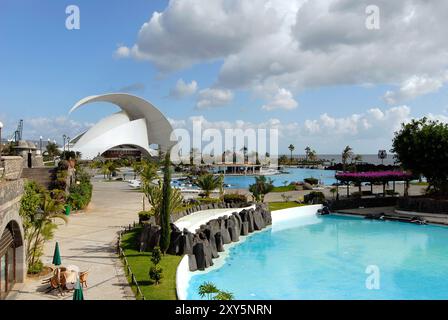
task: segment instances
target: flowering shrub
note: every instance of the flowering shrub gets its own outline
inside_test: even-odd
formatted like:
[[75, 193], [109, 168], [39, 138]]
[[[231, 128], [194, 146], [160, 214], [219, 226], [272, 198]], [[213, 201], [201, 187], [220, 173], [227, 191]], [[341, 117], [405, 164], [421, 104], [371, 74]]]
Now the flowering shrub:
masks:
[[413, 176], [411, 173], [399, 171], [380, 171], [376, 172], [372, 171], [370, 172], [356, 172], [358, 173], [349, 172], [339, 173], [335, 175], [335, 178], [341, 181], [366, 182], [371, 182], [380, 181], [384, 182], [389, 181], [402, 181], [411, 180]]

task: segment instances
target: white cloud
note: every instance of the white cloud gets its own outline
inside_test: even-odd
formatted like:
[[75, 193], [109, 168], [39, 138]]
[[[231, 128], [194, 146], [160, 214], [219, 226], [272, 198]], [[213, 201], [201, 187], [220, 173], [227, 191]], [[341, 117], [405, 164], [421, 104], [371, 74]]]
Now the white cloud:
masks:
[[276, 94], [272, 97], [268, 103], [262, 106], [262, 109], [267, 111], [278, 110], [276, 109], [291, 110], [297, 108], [298, 104], [294, 98], [291, 92], [283, 88], [280, 88]]
[[[294, 92], [307, 88], [331, 85], [374, 84], [399, 84], [417, 75], [425, 75], [429, 79], [436, 77], [446, 66], [448, 55], [448, 39], [441, 30], [446, 30], [448, 26], [446, 15], [448, 4], [447, 0], [434, 0], [430, 1], [414, 0], [398, 1], [378, 0], [374, 3], [380, 8], [381, 29], [372, 31], [365, 28], [365, 8], [371, 4], [371, 0], [315, 0], [311, 1], [297, 0], [247, 0], [243, 1], [227, 0], [204, 1], [200, 0], [171, 0], [163, 12], [155, 12], [148, 22], [144, 23], [140, 29], [137, 42], [130, 47], [121, 48], [121, 55], [151, 61], [162, 73], [182, 69], [195, 64], [219, 60], [223, 62], [216, 86], [229, 89], [253, 89], [258, 86], [274, 86]], [[417, 87], [422, 87], [422, 91], [416, 90], [416, 94], [430, 92], [438, 83], [417, 83]], [[409, 88], [409, 98], [415, 97]]]
[[431, 78], [432, 77], [414, 75], [410, 78], [404, 81], [401, 85], [398, 91], [387, 91], [384, 97], [385, 101], [389, 104], [393, 105], [398, 103], [416, 98], [416, 97], [438, 91], [444, 84], [444, 82], [448, 80], [447, 76]]
[[114, 56], [117, 58], [126, 58], [131, 56], [131, 51], [128, 47], [124, 46], [119, 46], [114, 53]]
[[189, 83], [185, 83], [183, 79], [179, 79], [176, 84], [175, 87], [170, 90], [170, 97], [172, 97], [178, 99], [193, 95], [197, 91], [198, 87], [197, 82], [193, 80]]
[[[287, 146], [291, 143], [295, 145], [297, 150], [302, 150], [305, 146], [309, 145], [320, 153], [338, 153], [348, 144], [353, 147], [356, 153], [370, 153], [380, 149], [389, 149], [393, 138], [394, 132], [400, 129], [401, 124], [411, 120], [411, 109], [407, 106], [399, 106], [386, 109], [372, 108], [360, 113], [349, 115], [345, 117], [334, 117], [326, 112], [315, 119], [307, 119], [300, 123], [293, 121], [282, 121], [276, 118], [272, 118], [257, 123], [243, 120], [229, 121], [209, 121], [203, 116], [197, 116], [191, 117], [186, 120], [170, 120], [173, 126], [177, 128], [185, 128], [191, 130], [193, 121], [201, 121], [203, 129], [213, 128], [218, 130], [231, 129], [279, 129], [279, 152], [286, 152]], [[437, 119], [444, 122], [448, 122], [448, 116], [428, 114], [429, 119]]]
[[38, 140], [40, 136], [43, 136], [44, 140], [50, 139], [52, 140], [61, 141], [64, 134], [72, 138], [73, 138], [87, 130], [95, 124], [87, 122], [81, 122], [62, 116], [58, 117], [51, 117], [53, 118], [41, 117], [24, 119], [24, 137], [27, 139]]
[[216, 107], [223, 106], [229, 103], [233, 100], [233, 93], [229, 90], [223, 89], [207, 88], [199, 92], [198, 100], [196, 104], [196, 109], [204, 109]]

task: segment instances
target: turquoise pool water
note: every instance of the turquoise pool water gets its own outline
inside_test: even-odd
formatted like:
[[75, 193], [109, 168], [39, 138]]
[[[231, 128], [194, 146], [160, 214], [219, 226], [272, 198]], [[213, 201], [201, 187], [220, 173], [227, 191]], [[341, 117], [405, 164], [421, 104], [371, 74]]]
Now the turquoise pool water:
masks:
[[[290, 173], [275, 175], [267, 176], [267, 178], [271, 178], [273, 181], [275, 186], [280, 186], [284, 185], [284, 181], [287, 181], [288, 184], [295, 181], [302, 181], [306, 178], [313, 177], [322, 181], [326, 185], [330, 185], [336, 182], [335, 175], [335, 171], [331, 170], [308, 169], [296, 168], [286, 168], [284, 169]], [[230, 184], [232, 188], [236, 189], [241, 188], [248, 188], [250, 184], [253, 184], [255, 180], [253, 176], [230, 176], [226, 175], [224, 181], [226, 184]]]
[[[233, 292], [236, 299], [409, 299], [448, 299], [448, 227], [424, 226], [395, 222], [371, 221], [358, 218], [331, 216], [318, 217], [313, 215], [275, 224], [273, 228], [252, 235], [244, 242], [230, 249], [224, 266], [204, 274], [197, 274], [191, 278], [188, 289], [188, 299], [200, 299], [197, 293], [197, 287], [205, 281], [210, 281], [216, 284], [218, 288]], [[380, 290], [370, 290], [366, 288], [366, 268], [371, 265], [378, 266], [380, 274], [379, 282]]]

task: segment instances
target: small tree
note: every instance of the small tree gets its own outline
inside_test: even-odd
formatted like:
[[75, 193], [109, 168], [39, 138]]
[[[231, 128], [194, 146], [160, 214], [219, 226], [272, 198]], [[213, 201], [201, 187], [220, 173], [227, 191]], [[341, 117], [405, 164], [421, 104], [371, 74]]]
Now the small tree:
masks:
[[249, 190], [255, 197], [256, 201], [261, 202], [265, 201], [264, 200], [264, 196], [268, 193], [272, 191], [274, 187], [272, 179], [268, 179], [264, 176], [258, 176], [260, 177], [255, 177], [255, 183], [249, 186]]
[[162, 254], [160, 248], [161, 247], [154, 247], [154, 248], [151, 254], [151, 259], [152, 265], [150, 268], [149, 275], [151, 280], [153, 280], [156, 285], [158, 285], [163, 277], [163, 270], [162, 268], [158, 266], [162, 258]]
[[38, 185], [34, 182], [28, 182], [25, 187], [25, 192], [21, 200], [20, 215], [22, 218], [26, 243], [26, 259], [29, 270], [40, 271], [37, 266], [42, 264], [40, 259], [43, 254], [43, 250], [45, 242], [52, 239], [57, 226], [52, 220], [58, 218], [66, 222], [68, 221], [67, 217], [62, 213], [63, 209], [63, 204], [56, 200], [52, 199], [50, 193]]
[[161, 247], [155, 246], [151, 254], [151, 260], [154, 265], [158, 265], [160, 262], [162, 258], [162, 256], [160, 248]]
[[154, 162], [144, 161], [146, 162], [142, 162], [141, 167], [139, 171], [141, 178], [142, 184], [145, 185], [151, 184], [152, 181], [157, 178], [157, 166]]
[[163, 276], [163, 270], [161, 267], [157, 266], [151, 266], [149, 273], [149, 275], [150, 279], [154, 281], [155, 285], [159, 285]]
[[223, 178], [220, 176], [215, 176], [212, 174], [208, 173], [200, 176], [196, 179], [195, 184], [197, 186], [203, 190], [204, 192], [204, 196], [208, 198], [213, 190], [214, 190], [221, 187], [223, 183]]
[[295, 148], [294, 145], [290, 144], [288, 147], [288, 148], [290, 151], [290, 162], [292, 165], [292, 152], [293, 152]]
[[342, 159], [343, 171], [346, 171], [347, 167], [347, 164], [348, 160], [352, 158], [353, 154], [352, 148], [350, 146], [346, 146], [343, 151], [342, 154]]
[[442, 123], [438, 121], [432, 121], [425, 118], [419, 120], [413, 120], [409, 123], [403, 124], [400, 131], [396, 132], [394, 137], [391, 151], [396, 154], [396, 158], [405, 170], [410, 170], [415, 175], [422, 175], [426, 177], [429, 184], [427, 191], [431, 191], [436, 194], [444, 195], [448, 195], [448, 163], [447, 159], [448, 155], [448, 124]]

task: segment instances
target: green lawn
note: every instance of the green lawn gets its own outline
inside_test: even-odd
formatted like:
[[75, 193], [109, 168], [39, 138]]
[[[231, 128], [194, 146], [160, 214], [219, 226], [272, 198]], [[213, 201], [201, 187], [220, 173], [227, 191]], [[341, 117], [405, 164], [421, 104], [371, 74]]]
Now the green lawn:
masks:
[[412, 185], [423, 186], [427, 186], [429, 185], [428, 182], [423, 182], [423, 181], [421, 182], [417, 181], [413, 181], [409, 183]]
[[296, 190], [294, 185], [290, 185], [286, 186], [278, 186], [273, 188], [272, 192], [281, 192], [294, 191]]
[[[134, 274], [146, 300], [176, 300], [176, 269], [182, 258], [182, 256], [165, 255], [159, 265], [163, 268], [163, 278], [160, 284], [156, 286], [150, 279], [148, 274], [151, 264], [149, 252], [139, 252], [136, 248], [137, 240], [141, 230], [140, 227], [131, 232], [124, 234], [122, 238], [122, 247], [129, 263], [132, 271]], [[132, 287], [135, 293], [135, 286]]]
[[268, 203], [269, 207], [270, 210], [273, 211], [290, 208], [302, 206], [304, 205], [297, 202], [291, 201], [288, 202], [272, 202]]

